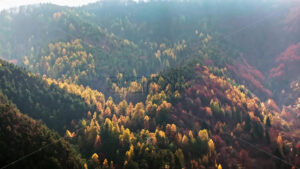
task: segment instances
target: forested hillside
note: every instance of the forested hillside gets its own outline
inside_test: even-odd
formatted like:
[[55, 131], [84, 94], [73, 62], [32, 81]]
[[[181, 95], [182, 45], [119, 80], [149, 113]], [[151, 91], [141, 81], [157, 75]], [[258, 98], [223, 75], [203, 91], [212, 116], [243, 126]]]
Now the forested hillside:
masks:
[[143, 169], [158, 169], [247, 168], [256, 168], [295, 169], [300, 167], [300, 69], [299, 2], [291, 0], [284, 1], [200, 0], [156, 0], [144, 1], [105, 0], [80, 7], [71, 7], [48, 4], [32, 5], [0, 11], [0, 128], [0, 151], [10, 155], [0, 157], [0, 167], [50, 143], [49, 147], [15, 163], [14, 167], [36, 168]]
[[1, 91], [21, 110], [21, 112], [26, 114], [36, 119], [42, 119], [47, 125], [47, 126], [64, 134], [66, 127], [70, 125], [73, 120], [78, 120], [83, 117], [86, 112], [95, 108], [86, 104], [83, 99], [73, 94], [70, 94], [65, 91], [54, 85], [49, 85], [38, 76], [30, 73], [21, 68], [19, 68], [12, 64], [8, 63], [4, 61], [0, 61], [0, 81]]
[[[0, 159], [0, 163], [1, 167], [16, 168], [37, 168], [58, 168], [71, 168], [78, 169], [83, 168], [84, 162], [70, 144], [56, 133], [50, 130], [42, 123], [33, 119], [28, 116], [21, 113], [14, 104], [7, 100], [7, 97], [0, 93], [0, 138], [1, 136], [0, 145], [1, 152]], [[25, 157], [26, 160], [15, 162], [21, 157], [37, 150], [37, 153], [29, 157]], [[6, 166], [9, 162], [10, 166]]]

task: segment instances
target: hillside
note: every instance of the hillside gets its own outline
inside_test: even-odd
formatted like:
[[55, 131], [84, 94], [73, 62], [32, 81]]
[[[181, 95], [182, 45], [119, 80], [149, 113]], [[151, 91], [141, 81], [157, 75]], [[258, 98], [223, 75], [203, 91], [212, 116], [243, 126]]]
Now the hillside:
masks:
[[0, 60], [0, 88], [4, 95], [5, 95], [20, 109], [22, 113], [26, 114], [33, 118], [38, 119], [42, 119], [49, 128], [54, 129], [60, 132], [60, 133], [64, 133], [67, 126], [70, 126], [73, 120], [78, 120], [84, 116], [89, 110], [93, 110], [94, 108], [89, 106], [85, 103], [83, 99], [73, 94], [70, 94], [61, 89], [57, 86], [53, 85], [49, 85], [43, 81], [41, 77], [30, 73], [21, 68], [17, 67], [10, 63]]
[[[209, 167], [220, 164], [225, 168], [232, 168], [240, 166], [251, 168], [285, 168], [290, 166], [277, 159], [281, 158], [298, 165], [297, 151], [298, 146], [296, 132], [299, 128], [296, 123], [287, 123], [287, 117], [278, 117], [277, 108], [271, 99], [267, 103], [262, 102], [243, 85], [239, 85], [226, 76], [226, 69], [210, 68], [196, 64], [192, 64], [170, 70], [146, 80], [149, 85], [148, 90], [144, 92], [147, 101], [133, 104], [124, 100], [116, 104], [112, 99], [98, 101], [94, 99], [89, 99], [102, 94], [95, 90], [86, 89], [72, 84], [58, 82], [52, 79], [44, 79], [50, 84], [55, 84], [71, 93], [75, 93], [86, 99], [87, 103], [97, 105], [97, 109], [94, 113], [88, 112], [86, 117], [69, 130], [76, 133], [72, 140], [73, 144], [77, 144], [84, 157], [91, 158], [88, 166], [104, 166], [110, 164], [118, 168], [127, 167], [129, 164], [139, 168], [159, 168], [166, 165], [172, 168], [181, 167], [194, 168]], [[296, 150], [289, 153], [290, 147]], [[169, 158], [174, 158], [175, 162], [171, 162]], [[271, 160], [270, 157], [278, 157]], [[89, 91], [90, 95], [85, 95]], [[97, 154], [92, 156], [92, 152]], [[153, 159], [158, 162], [153, 163]]]
[[[103, 91], [107, 95], [114, 95], [107, 90], [112, 87], [107, 83], [107, 77], [114, 81], [120, 72], [127, 81], [136, 80], [143, 76], [148, 76], [159, 71], [182, 63], [188, 58], [198, 58], [208, 65], [223, 67], [228, 64], [228, 68], [232, 70], [233, 78], [247, 87], [263, 100], [270, 98], [278, 101], [277, 87], [267, 79], [272, 68], [277, 67], [276, 58], [290, 46], [299, 42], [297, 34], [294, 30], [297, 25], [297, 3], [292, 1], [284, 3], [273, 1], [262, 1], [255, 0], [250, 2], [236, 3], [235, 0], [231, 0], [223, 4], [217, 1], [206, 1], [202, 3], [194, 1], [154, 2], [142, 3], [115, 1], [105, 1], [99, 2], [79, 8], [62, 7], [49, 4], [22, 7], [18, 9], [2, 11], [0, 15], [0, 20], [3, 25], [0, 31], [1, 36], [0, 43], [0, 57], [22, 66], [35, 73], [53, 78], [84, 85]], [[243, 70], [239, 65], [247, 68]]]
[[[45, 169], [49, 168], [70, 168], [79, 169], [83, 168], [84, 161], [80, 157], [74, 150], [69, 143], [57, 134], [49, 129], [42, 123], [33, 119], [28, 116], [23, 114], [17, 109], [15, 105], [8, 101], [6, 96], [1, 93], [0, 96], [0, 135], [1, 139], [0, 144], [1, 153], [0, 158], [0, 166], [3, 167], [14, 161], [24, 157], [25, 158], [6, 167], [9, 168], [45, 168]], [[35, 152], [33, 151], [39, 150], [31, 156], [25, 157], [30, 153]], [[45, 148], [38, 150], [43, 147]]]

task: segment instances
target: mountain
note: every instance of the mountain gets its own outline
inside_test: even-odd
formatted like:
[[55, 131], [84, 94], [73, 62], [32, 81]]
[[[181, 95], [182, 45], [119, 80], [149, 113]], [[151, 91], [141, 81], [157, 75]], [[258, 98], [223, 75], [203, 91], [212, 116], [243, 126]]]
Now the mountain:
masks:
[[[0, 134], [4, 139], [0, 141], [0, 150], [13, 155], [0, 157], [4, 165], [49, 143], [55, 147], [42, 149], [39, 155], [28, 156], [29, 160], [14, 164], [31, 168], [99, 168], [111, 169], [128, 168], [132, 169], [145, 168], [189, 168], [193, 169], [206, 168], [300, 168], [299, 120], [300, 116], [299, 48], [299, 5], [298, 1], [281, 1], [203, 0], [149, 1], [105, 0], [80, 7], [70, 7], [47, 4], [25, 6], [0, 12], [0, 69], [1, 113]], [[38, 158], [39, 164], [35, 165], [30, 160]], [[31, 141], [35, 142], [28, 148], [24, 145]], [[21, 145], [15, 149], [12, 144]]]

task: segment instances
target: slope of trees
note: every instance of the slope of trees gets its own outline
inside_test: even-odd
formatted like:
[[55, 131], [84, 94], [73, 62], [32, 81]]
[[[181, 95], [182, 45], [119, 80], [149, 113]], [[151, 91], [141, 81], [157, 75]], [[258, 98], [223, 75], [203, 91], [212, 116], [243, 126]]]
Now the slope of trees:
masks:
[[[287, 152], [288, 146], [296, 147], [295, 136], [283, 134], [297, 126], [290, 126], [284, 119], [280, 118], [276, 112], [279, 108], [270, 101], [263, 103], [248, 90], [245, 86], [237, 84], [226, 76], [226, 69], [211, 68], [195, 63], [172, 69], [161, 74], [154, 75], [147, 80], [149, 84], [145, 102], [132, 103], [125, 100], [118, 103], [114, 102], [112, 98], [105, 99], [103, 94], [95, 90], [74, 84], [63, 83], [52, 79], [44, 79], [50, 84], [54, 84], [67, 91], [82, 96], [87, 104], [97, 105], [97, 109], [93, 112], [88, 112], [84, 118], [73, 125], [68, 131], [71, 142], [78, 145], [83, 156], [90, 160], [87, 165], [97, 167], [113, 166], [122, 167], [134, 166], [140, 168], [158, 168], [166, 165], [171, 168], [178, 166], [192, 168], [207, 167], [220, 164], [226, 168], [241, 166], [253, 168], [252, 163], [246, 162], [250, 160], [262, 164], [262, 168], [288, 167], [287, 165], [276, 160], [271, 162], [269, 155], [250, 149], [246, 143], [235, 139], [237, 137], [253, 144], [281, 158], [295, 162], [297, 151]], [[278, 143], [278, 137], [283, 140]]]
[[60, 169], [67, 168], [81, 169], [84, 165], [84, 161], [82, 160], [77, 152], [75, 152], [71, 145], [57, 134], [49, 129], [42, 123], [33, 119], [28, 116], [23, 114], [18, 110], [14, 104], [7, 100], [7, 97], [0, 93], [0, 138], [1, 136], [0, 145], [1, 152], [0, 159], [0, 166], [2, 167], [10, 163], [23, 157], [28, 154], [40, 149], [45, 146], [50, 144], [51, 145], [26, 158], [10, 165], [11, 168], [50, 168], [56, 168]]
[[49, 128], [54, 129], [62, 133], [64, 133], [66, 127], [71, 125], [72, 120], [78, 120], [84, 116], [89, 110], [95, 109], [95, 107], [89, 106], [85, 103], [83, 99], [73, 94], [70, 94], [65, 91], [54, 85], [49, 85], [45, 82], [38, 76], [30, 73], [21, 68], [19, 68], [14, 65], [1, 60], [0, 63], [0, 86], [2, 91], [10, 100], [14, 102], [23, 113], [28, 115], [36, 119], [42, 119], [46, 123]]
[[[87, 159], [87, 167], [92, 168], [159, 168], [163, 167], [172, 168], [201, 168], [217, 166], [228, 168], [242, 166], [253, 168], [252, 164], [246, 161], [250, 160], [259, 163], [265, 163], [260, 167], [265, 168], [287, 167], [287, 165], [279, 161], [269, 161], [269, 156], [251, 149], [243, 142], [239, 142], [236, 137], [252, 143], [281, 158], [297, 163], [297, 143], [293, 141], [295, 136], [293, 135], [282, 134], [293, 128], [297, 128], [296, 124], [291, 127], [284, 119], [279, 117], [274, 110], [275, 107], [271, 101], [267, 103], [262, 102], [243, 86], [237, 84], [226, 76], [226, 69], [219, 69], [215, 67], [207, 67], [195, 62], [155, 75], [145, 81], [149, 83], [148, 91], [143, 93], [147, 96], [145, 102], [132, 103], [125, 100], [117, 103], [110, 97], [106, 99], [103, 94], [91, 88], [54, 80], [45, 77], [42, 79], [37, 76], [26, 73], [13, 65], [2, 61], [1, 66], [3, 77], [11, 79], [11, 81], [3, 81], [3, 92], [12, 100], [18, 101], [12, 93], [19, 90], [21, 91], [15, 95], [22, 95], [21, 89], [15, 90], [8, 87], [19, 86], [14, 77], [9, 75], [18, 73], [19, 79], [27, 79], [20, 86], [25, 86], [27, 81], [33, 86], [37, 84], [44, 84], [39, 86], [50, 86], [55, 87], [55, 91], [61, 91], [54, 97], [67, 96], [72, 96], [72, 99], [79, 98], [80, 102], [77, 106], [85, 105], [87, 109], [75, 116], [71, 113], [64, 114], [65, 121], [58, 123], [58, 119], [53, 120], [53, 124], [72, 123], [66, 129], [53, 127], [62, 133], [64, 130], [71, 143], [76, 144], [83, 157]], [[32, 109], [42, 111], [53, 108], [39, 100], [42, 107], [38, 109]], [[65, 106], [71, 106], [77, 102], [64, 102]], [[47, 124], [52, 126], [44, 116], [40, 116]], [[30, 95], [30, 98], [35, 99], [41, 95]], [[295, 151], [288, 151], [292, 146]], [[37, 114], [25, 113], [32, 116]], [[27, 102], [25, 97], [22, 102]], [[72, 110], [70, 107], [64, 110]], [[40, 87], [37, 91], [44, 89]], [[15, 104], [22, 106], [19, 102]], [[41, 96], [46, 97], [47, 93]], [[28, 101], [28, 105], [33, 104]]]

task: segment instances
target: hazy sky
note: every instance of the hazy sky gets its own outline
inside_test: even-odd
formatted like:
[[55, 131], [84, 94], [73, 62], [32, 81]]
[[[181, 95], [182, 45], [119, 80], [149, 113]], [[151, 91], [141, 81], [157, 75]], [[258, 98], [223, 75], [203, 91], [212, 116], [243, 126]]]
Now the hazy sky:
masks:
[[86, 4], [97, 1], [99, 0], [0, 0], [0, 10], [6, 9], [14, 7], [18, 7], [18, 6], [31, 4], [46, 3], [50, 3], [48, 2], [55, 4], [61, 5], [74, 6], [78, 6]]

